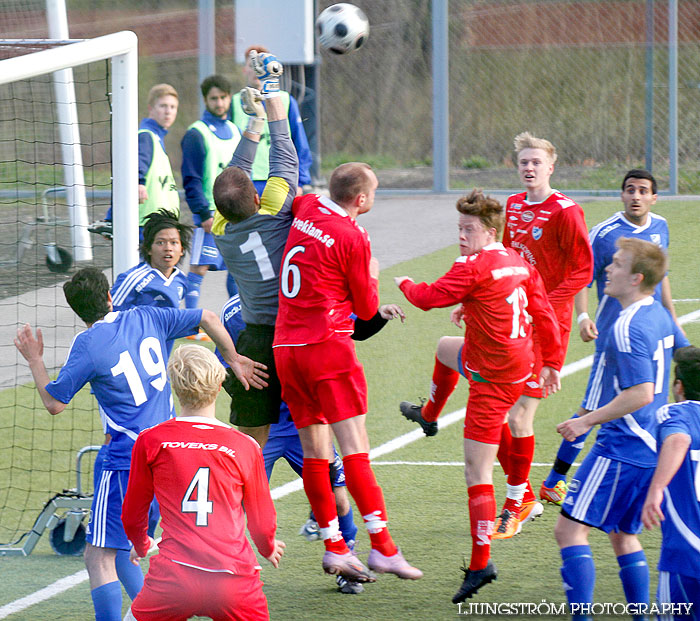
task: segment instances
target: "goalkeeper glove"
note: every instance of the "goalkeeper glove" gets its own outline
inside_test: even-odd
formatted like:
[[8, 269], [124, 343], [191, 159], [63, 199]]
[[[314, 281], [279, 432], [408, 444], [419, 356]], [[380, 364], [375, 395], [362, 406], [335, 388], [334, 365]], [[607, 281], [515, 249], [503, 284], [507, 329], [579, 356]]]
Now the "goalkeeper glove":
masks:
[[279, 78], [283, 72], [283, 66], [273, 54], [265, 53], [259, 53], [252, 49], [249, 56], [250, 65], [256, 75], [261, 82], [261, 92], [264, 97], [279, 94]]
[[266, 116], [264, 107], [262, 103], [262, 97], [259, 90], [251, 87], [245, 87], [240, 91], [241, 99], [241, 105], [245, 113], [251, 117], [248, 121], [246, 131], [257, 134], [261, 134], [263, 129]]

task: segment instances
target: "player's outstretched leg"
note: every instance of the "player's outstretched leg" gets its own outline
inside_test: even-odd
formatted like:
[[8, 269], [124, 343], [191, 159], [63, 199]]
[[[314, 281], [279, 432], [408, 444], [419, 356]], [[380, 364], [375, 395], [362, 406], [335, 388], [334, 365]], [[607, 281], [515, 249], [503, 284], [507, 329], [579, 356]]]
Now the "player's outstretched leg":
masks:
[[[427, 402], [422, 402], [420, 406], [407, 402], [401, 402], [400, 410], [404, 417], [421, 425], [426, 436], [433, 436], [437, 434], [438, 430], [437, 420], [446, 402], [456, 387], [460, 373], [441, 362], [436, 354], [429, 398]], [[442, 337], [438, 345], [438, 355], [452, 356], [455, 339], [458, 343], [462, 340], [452, 337]]]

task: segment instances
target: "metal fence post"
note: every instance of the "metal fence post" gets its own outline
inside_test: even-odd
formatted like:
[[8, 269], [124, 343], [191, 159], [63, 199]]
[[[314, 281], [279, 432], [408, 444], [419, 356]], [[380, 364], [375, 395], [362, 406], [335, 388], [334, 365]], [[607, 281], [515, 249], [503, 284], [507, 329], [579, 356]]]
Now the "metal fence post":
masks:
[[448, 0], [432, 0], [432, 73], [433, 95], [433, 191], [438, 192], [446, 192], [449, 188], [449, 169], [450, 165], [449, 152], [449, 44], [448, 21]]

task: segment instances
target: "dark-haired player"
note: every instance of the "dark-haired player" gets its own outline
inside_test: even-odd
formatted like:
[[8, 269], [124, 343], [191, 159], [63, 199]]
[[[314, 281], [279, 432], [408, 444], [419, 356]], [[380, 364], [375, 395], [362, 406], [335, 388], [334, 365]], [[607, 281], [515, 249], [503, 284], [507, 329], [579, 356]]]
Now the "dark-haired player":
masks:
[[[225, 270], [226, 266], [216, 246], [212, 230], [215, 207], [213, 196], [213, 185], [216, 178], [229, 164], [242, 133], [227, 117], [231, 102], [231, 84], [224, 76], [212, 75], [203, 80], [200, 87], [205, 106], [201, 119], [190, 125], [181, 142], [182, 152], [182, 164], [181, 169], [186, 201], [192, 213], [195, 229], [191, 251], [187, 293], [185, 299], [187, 308], [194, 308], [198, 306], [201, 284], [208, 270]], [[235, 284], [231, 278], [227, 283], [230, 296], [236, 293]]]
[[237, 354], [230, 337], [215, 314], [207, 310], [187, 310], [141, 306], [125, 311], [113, 311], [108, 280], [97, 268], [83, 268], [63, 285], [67, 303], [86, 324], [87, 328], [73, 339], [66, 361], [56, 380], [50, 381], [43, 359], [43, 339], [40, 328], [35, 337], [28, 323], [18, 329], [15, 345], [28, 363], [44, 406], [52, 415], [59, 414], [88, 381], [102, 411], [111, 440], [106, 449], [101, 477], [93, 500], [84, 556], [97, 619], [120, 619], [122, 594], [115, 567], [116, 549], [129, 550], [131, 546], [124, 532], [121, 520], [121, 506], [128, 479], [132, 446], [141, 431], [173, 416], [172, 396], [166, 372], [168, 341], [196, 332], [201, 325], [217, 345], [238, 378], [247, 386], [261, 387], [265, 384], [263, 366]]
[[[298, 160], [289, 135], [286, 111], [279, 93], [279, 78], [284, 69], [274, 55], [253, 53], [249, 61], [261, 80], [262, 93], [250, 88], [244, 89], [243, 100], [250, 115], [248, 125], [228, 167], [215, 180], [213, 192], [216, 208], [213, 229], [216, 244], [238, 287], [242, 308], [242, 318], [246, 325], [240, 336], [238, 347], [246, 356], [264, 363], [269, 370], [270, 380], [267, 388], [254, 394], [242, 390], [234, 383], [230, 415], [230, 422], [256, 439], [262, 448], [266, 443], [270, 424], [278, 421], [281, 401], [279, 382], [275, 370], [272, 347], [278, 304], [279, 279], [283, 252], [292, 220], [291, 205], [296, 195]], [[270, 176], [260, 197], [250, 177], [250, 172], [266, 118], [271, 136], [270, 159]]]
[[642, 521], [649, 530], [661, 523], [662, 537], [657, 598], [659, 604], [690, 604], [687, 614], [678, 614], [674, 618], [698, 619], [700, 614], [700, 488], [698, 484], [700, 476], [700, 350], [694, 346], [676, 350], [673, 358], [676, 363], [673, 393], [677, 403], [665, 406], [657, 411], [658, 430], [656, 438], [659, 455], [657, 464], [642, 511]]
[[177, 266], [189, 248], [191, 228], [180, 222], [168, 211], [160, 210], [146, 216], [144, 221], [143, 238], [140, 249], [143, 262], [118, 275], [111, 290], [113, 310], [125, 310], [134, 306], [150, 306], [178, 308], [187, 290], [187, 280], [185, 275]]
[[[580, 416], [596, 408], [601, 394], [601, 375], [592, 370], [599, 369], [598, 363], [605, 341], [605, 336], [622, 309], [618, 300], [604, 293], [606, 274], [605, 269], [612, 261], [618, 238], [623, 237], [645, 240], [656, 244], [666, 251], [669, 246], [669, 231], [665, 218], [649, 211], [657, 198], [657, 184], [652, 174], [645, 170], [632, 168], [624, 177], [621, 188], [621, 198], [624, 208], [594, 227], [589, 234], [594, 256], [593, 279], [589, 287], [595, 283], [599, 302], [594, 321], [587, 314], [588, 298], [588, 287], [583, 288], [575, 297], [575, 306], [581, 338], [585, 343], [595, 339], [595, 353], [586, 391], [581, 405], [574, 416]], [[540, 498], [560, 505], [566, 495], [566, 474], [583, 447], [586, 435], [571, 442], [562, 440], [552, 469], [540, 488]], [[668, 274], [654, 289], [654, 298], [662, 304], [676, 321]]]
[[[428, 436], [431, 428], [437, 429], [437, 416], [456, 386], [460, 374], [468, 379], [470, 387], [464, 426], [465, 477], [468, 491], [472, 544], [471, 560], [461, 587], [452, 599], [453, 603], [462, 602], [496, 578], [497, 572], [490, 558], [490, 544], [496, 510], [493, 482], [493, 464], [497, 454], [503, 424], [509, 410], [519, 397], [526, 381], [536, 382], [546, 394], [560, 388], [558, 368], [559, 332], [555, 317], [538, 272], [512, 249], [507, 249], [497, 240], [504, 226], [503, 210], [499, 202], [476, 190], [458, 201], [460, 254], [449, 271], [433, 284], [415, 283], [408, 277], [396, 277], [395, 281], [410, 302], [423, 310], [460, 305], [451, 315], [457, 326], [464, 319], [465, 337], [441, 337], [438, 346], [435, 363], [450, 371], [441, 373], [441, 381], [436, 384], [434, 373], [431, 397], [435, 418], [427, 420], [420, 407], [405, 402], [400, 405], [403, 416], [420, 424]], [[543, 364], [539, 377], [533, 375], [534, 352], [530, 316], [548, 347], [541, 350]]]

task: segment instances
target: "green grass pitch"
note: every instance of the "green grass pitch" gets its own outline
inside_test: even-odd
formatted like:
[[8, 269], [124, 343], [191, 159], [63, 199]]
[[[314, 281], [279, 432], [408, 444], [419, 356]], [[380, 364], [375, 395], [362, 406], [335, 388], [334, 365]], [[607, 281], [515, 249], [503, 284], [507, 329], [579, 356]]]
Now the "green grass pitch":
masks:
[[[337, 594], [334, 580], [321, 572], [322, 543], [309, 543], [296, 533], [309, 512], [303, 491], [292, 492], [276, 501], [280, 536], [288, 545], [279, 571], [263, 560], [262, 574], [272, 619], [324, 620], [329, 619], [460, 619], [458, 608], [449, 601], [461, 582], [460, 564], [470, 548], [466, 489], [460, 464], [463, 452], [460, 422], [441, 430], [435, 438], [423, 437], [377, 459], [374, 468], [386, 498], [391, 532], [409, 560], [426, 572], [423, 580], [411, 582], [384, 575], [357, 596]], [[441, 335], [459, 333], [449, 322], [449, 309], [424, 312], [402, 303], [407, 315], [407, 323], [391, 322], [378, 336], [357, 346], [369, 382], [370, 408], [367, 423], [373, 448], [415, 429], [398, 414], [398, 401], [427, 395], [436, 342]], [[542, 517], [524, 527], [522, 534], [511, 540], [493, 542], [492, 555], [500, 574], [497, 581], [483, 588], [472, 602], [564, 602], [564, 596], [559, 573], [560, 561], [552, 530], [558, 511], [550, 504]], [[44, 537], [30, 557], [0, 557], [0, 612], [6, 605], [84, 569], [82, 558], [55, 556]], [[654, 210], [669, 219], [672, 240], [670, 276], [674, 298], [694, 300], [700, 296], [699, 259], [695, 244], [700, 234], [696, 203], [662, 200]], [[550, 463], [560, 442], [554, 425], [570, 416], [580, 402], [589, 370], [583, 370], [564, 378], [562, 391], [542, 403], [537, 413], [535, 462]], [[8, 617], [14, 621], [34, 619], [86, 620], [93, 618], [88, 582], [82, 581], [76, 586]], [[457, 252], [455, 245], [382, 271], [380, 281], [382, 302], [404, 302], [392, 277], [406, 274], [417, 280], [433, 281], [448, 269]], [[591, 541], [597, 565], [596, 602], [623, 602], [624, 598], [617, 575], [618, 567], [605, 535], [593, 531]], [[584, 203], [589, 228], [619, 208], [619, 201]], [[656, 564], [660, 539], [658, 531], [640, 535], [652, 569], [652, 598], [656, 588]], [[571, 338], [567, 362], [577, 361], [593, 352], [592, 345], [581, 342], [575, 329]], [[274, 489], [296, 477], [284, 461], [277, 464], [270, 485]], [[462, 382], [448, 404], [445, 413], [464, 407], [467, 395], [466, 383]], [[698, 300], [676, 303], [679, 317], [700, 308]], [[691, 342], [700, 343], [700, 323], [686, 323], [685, 329]], [[494, 468], [498, 504], [505, 498], [502, 470]], [[537, 489], [548, 468], [534, 465], [530, 478]], [[368, 537], [362, 531], [358, 540], [361, 557], [369, 551]], [[227, 404], [222, 396], [218, 415], [226, 419]], [[124, 594], [125, 610], [129, 599]]]

